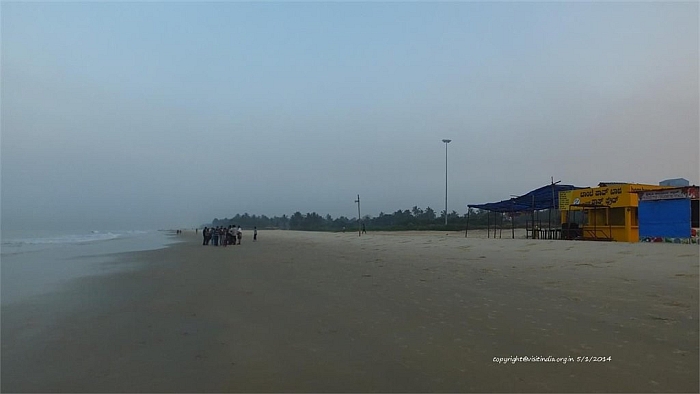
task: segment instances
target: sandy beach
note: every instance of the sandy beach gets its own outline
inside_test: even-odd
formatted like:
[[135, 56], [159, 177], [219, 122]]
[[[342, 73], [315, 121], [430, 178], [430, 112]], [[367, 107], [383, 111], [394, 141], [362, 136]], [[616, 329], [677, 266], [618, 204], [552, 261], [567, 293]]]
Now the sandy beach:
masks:
[[[186, 233], [180, 236], [183, 242], [160, 250], [120, 254], [114, 265], [139, 263], [140, 269], [76, 279], [56, 292], [3, 306], [2, 313], [1, 391], [6, 392], [699, 392], [698, 245], [605, 243], [516, 239], [485, 239], [479, 232], [461, 233], [419, 232], [363, 234], [260, 231], [257, 243], [248, 230], [240, 247], [201, 246], [201, 235]], [[513, 356], [566, 358], [569, 362], [495, 362]]]

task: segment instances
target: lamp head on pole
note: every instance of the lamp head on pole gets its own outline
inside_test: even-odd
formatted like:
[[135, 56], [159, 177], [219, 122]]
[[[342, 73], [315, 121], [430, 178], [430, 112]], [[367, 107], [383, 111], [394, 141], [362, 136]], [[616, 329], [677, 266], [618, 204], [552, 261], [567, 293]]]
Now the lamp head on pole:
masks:
[[446, 144], [451, 142], [451, 139], [443, 139], [442, 142], [446, 143]]

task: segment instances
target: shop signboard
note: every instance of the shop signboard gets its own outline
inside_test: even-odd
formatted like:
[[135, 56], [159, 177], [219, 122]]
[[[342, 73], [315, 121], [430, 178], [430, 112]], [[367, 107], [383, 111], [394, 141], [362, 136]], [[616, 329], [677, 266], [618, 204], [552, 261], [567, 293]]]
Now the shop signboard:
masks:
[[[560, 210], [567, 210], [571, 209], [576, 210], [576, 205], [597, 206], [603, 206], [613, 208], [636, 206], [638, 201], [636, 192], [646, 190], [656, 190], [663, 189], [664, 187], [652, 185], [626, 184], [617, 184], [617, 185], [584, 189], [578, 189], [560, 193]], [[568, 193], [568, 194], [562, 197], [562, 193]]]

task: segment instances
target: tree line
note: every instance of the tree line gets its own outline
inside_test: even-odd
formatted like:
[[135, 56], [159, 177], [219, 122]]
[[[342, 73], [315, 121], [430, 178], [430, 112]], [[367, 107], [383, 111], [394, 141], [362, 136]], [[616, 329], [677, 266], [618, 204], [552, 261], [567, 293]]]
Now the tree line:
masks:
[[[216, 218], [207, 226], [220, 226], [239, 225], [244, 228], [299, 230], [310, 231], [356, 231], [360, 224], [364, 224], [368, 231], [436, 230], [447, 231], [461, 231], [466, 229], [468, 219], [470, 229], [493, 227], [495, 222], [497, 226], [505, 228], [516, 227], [525, 227], [527, 222], [532, 221], [532, 214], [528, 212], [513, 216], [469, 208], [469, 212], [461, 215], [454, 210], [448, 214], [448, 225], [444, 223], [444, 209], [438, 213], [428, 206], [425, 210], [415, 206], [411, 209], [399, 210], [392, 213], [381, 212], [378, 216], [364, 215], [358, 223], [357, 217], [350, 218], [343, 216], [335, 218], [328, 214], [323, 216], [315, 212], [302, 214], [299, 210], [290, 216], [285, 215], [270, 217], [263, 215], [237, 214], [231, 218], [220, 219]], [[558, 210], [549, 211], [545, 210], [536, 213], [535, 220], [546, 226], [550, 221], [554, 225], [560, 222]]]

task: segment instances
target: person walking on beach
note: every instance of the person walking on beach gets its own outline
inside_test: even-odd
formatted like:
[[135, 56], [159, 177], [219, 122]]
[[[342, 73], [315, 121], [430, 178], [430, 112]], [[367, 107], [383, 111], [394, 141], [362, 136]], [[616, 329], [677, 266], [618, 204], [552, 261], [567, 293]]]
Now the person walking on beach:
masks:
[[366, 234], [366, 230], [365, 225], [366, 224], [362, 223], [362, 233], [365, 234]]
[[203, 245], [207, 245], [208, 244], [207, 233], [207, 227], [204, 227], [203, 232]]
[[253, 240], [256, 241], [257, 241], [257, 228], [256, 226], [254, 227]]
[[228, 233], [231, 238], [231, 245], [235, 245], [236, 243], [236, 237], [237, 233], [236, 229], [236, 225], [234, 224], [229, 230], [228, 228]]
[[221, 230], [217, 227], [218, 228], [213, 229], [212, 238], [212, 242], [213, 246], [218, 246], [219, 240], [219, 230]]
[[237, 233], [238, 245], [242, 244], [241, 243], [242, 235], [242, 231], [240, 226], [238, 226], [237, 229]]

